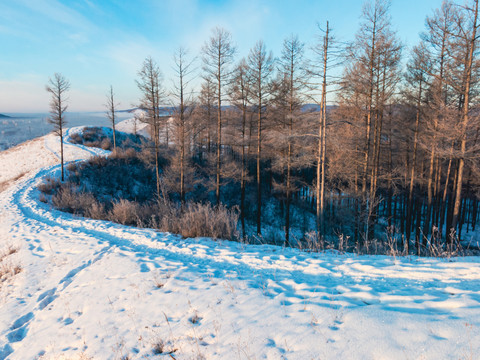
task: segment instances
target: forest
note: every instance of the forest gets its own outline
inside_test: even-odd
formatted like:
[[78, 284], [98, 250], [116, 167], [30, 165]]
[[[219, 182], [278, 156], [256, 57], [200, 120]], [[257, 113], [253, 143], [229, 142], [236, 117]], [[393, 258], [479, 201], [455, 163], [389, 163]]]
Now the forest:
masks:
[[[335, 40], [334, 24], [320, 24], [312, 57], [307, 58], [307, 46], [295, 34], [284, 39], [282, 52], [275, 57], [261, 40], [256, 43], [245, 58], [237, 59], [234, 40], [227, 29], [214, 28], [197, 59], [182, 47], [174, 53], [175, 85], [171, 90], [166, 88], [161, 69], [153, 58], [147, 57], [139, 70], [136, 83], [142, 94], [138, 106], [144, 112], [136, 112], [136, 121], [149, 124], [150, 141], [143, 141], [143, 151], [150, 153], [139, 157], [150, 164], [153, 199], [167, 201], [181, 209], [195, 203], [211, 203], [224, 212], [226, 207], [238, 213], [238, 238], [299, 247], [356, 249], [372, 253], [374, 247], [393, 248], [405, 254], [432, 255], [457, 251], [475, 230], [479, 215], [479, 105], [480, 76], [478, 0], [470, 0], [464, 4], [445, 0], [425, 21], [425, 27], [416, 46], [407, 50], [394, 31], [387, 0], [373, 0], [364, 4], [359, 27], [352, 42], [346, 43]], [[52, 121], [61, 136], [65, 107], [61, 99], [69, 88], [69, 82], [57, 73], [47, 90], [52, 93]], [[113, 151], [120, 153], [115, 140], [115, 94], [111, 87], [108, 98], [108, 113], [113, 125]], [[200, 83], [200, 89], [193, 88], [195, 81]]]

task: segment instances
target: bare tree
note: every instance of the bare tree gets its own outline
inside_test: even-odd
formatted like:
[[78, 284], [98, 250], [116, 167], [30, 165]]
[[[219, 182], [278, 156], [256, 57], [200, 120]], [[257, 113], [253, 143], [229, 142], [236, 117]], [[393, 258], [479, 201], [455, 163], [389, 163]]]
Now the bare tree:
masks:
[[220, 28], [215, 28], [211, 37], [205, 44], [202, 49], [203, 69], [207, 78], [211, 78], [215, 82], [216, 88], [217, 112], [217, 137], [216, 168], [216, 198], [217, 204], [220, 204], [221, 170], [222, 131], [222, 102], [225, 96], [224, 91], [224, 87], [231, 78], [231, 73], [230, 66], [233, 61], [233, 57], [235, 53], [235, 48], [232, 42], [231, 35], [227, 30]]
[[458, 23], [461, 29], [458, 41], [459, 45], [459, 56], [462, 72], [461, 94], [463, 101], [461, 108], [460, 134], [460, 144], [456, 183], [455, 194], [455, 199], [453, 211], [451, 229], [457, 231], [457, 226], [460, 219], [460, 209], [462, 197], [462, 191], [464, 172], [465, 160], [467, 149], [467, 129], [471, 120], [470, 110], [475, 80], [475, 74], [478, 70], [478, 53], [477, 49], [478, 43], [478, 29], [480, 25], [478, 17], [479, 13], [479, 0], [471, 0], [464, 8], [466, 21]]
[[433, 189], [434, 181], [434, 172], [435, 164], [438, 160], [438, 148], [439, 138], [441, 134], [441, 120], [445, 118], [447, 102], [447, 86], [451, 71], [451, 51], [450, 47], [452, 35], [457, 31], [455, 28], [455, 20], [458, 16], [458, 12], [455, 6], [449, 1], [444, 1], [440, 9], [435, 10], [433, 17], [427, 17], [426, 22], [427, 32], [422, 34], [423, 41], [428, 47], [430, 53], [431, 65], [424, 69], [429, 75], [433, 77], [429, 89], [430, 96], [429, 103], [429, 115], [426, 119], [428, 122], [428, 136], [422, 141], [427, 143], [428, 149], [430, 154], [427, 181], [427, 208], [423, 227], [424, 243], [426, 246], [426, 241], [431, 229], [431, 218], [434, 193]]
[[318, 135], [316, 153], [316, 182], [315, 186], [316, 208], [316, 217], [317, 231], [324, 236], [325, 230], [325, 201], [326, 155], [327, 106], [328, 74], [331, 66], [335, 66], [335, 64], [331, 64], [332, 56], [332, 46], [333, 38], [328, 20], [324, 30], [320, 29], [323, 33], [321, 41], [313, 50], [319, 58], [320, 65], [315, 66], [313, 73], [314, 76], [320, 78], [321, 97], [320, 98], [320, 110], [318, 126]]
[[[399, 78], [399, 66], [401, 47], [391, 29], [389, 10], [390, 0], [373, 0], [366, 3], [363, 10], [361, 27], [357, 33], [355, 42], [348, 48], [348, 60], [342, 83], [342, 102], [348, 106], [358, 103], [356, 112], [363, 115], [364, 123], [364, 133], [362, 174], [362, 183], [361, 190], [364, 210], [361, 212], [366, 216], [364, 238], [368, 239], [372, 234], [373, 226], [372, 220], [375, 215], [375, 209], [369, 209], [374, 204], [379, 204], [375, 200], [379, 170], [379, 165], [384, 113], [388, 103], [393, 97]], [[369, 179], [370, 191], [366, 192]]]
[[246, 187], [248, 176], [248, 169], [247, 162], [249, 157], [249, 153], [251, 136], [251, 131], [248, 131], [248, 125], [247, 118], [249, 114], [250, 90], [250, 85], [248, 73], [248, 67], [245, 59], [243, 58], [237, 66], [235, 70], [232, 84], [231, 99], [233, 104], [241, 113], [241, 123], [239, 127], [240, 135], [240, 139], [236, 140], [241, 149], [241, 175], [240, 182], [241, 188], [240, 211], [240, 215], [243, 239], [245, 239], [246, 235], [245, 224], [245, 207]]
[[116, 122], [116, 111], [119, 104], [115, 102], [113, 87], [111, 84], [109, 93], [107, 95], [107, 102], [105, 106], [106, 106], [107, 110], [107, 116], [110, 121], [112, 126], [113, 136], [113, 151], [116, 152], [116, 132], [115, 128]]
[[141, 103], [141, 107], [146, 110], [147, 114], [143, 119], [150, 127], [154, 143], [155, 155], [156, 186], [157, 194], [160, 197], [160, 189], [159, 156], [159, 148], [160, 144], [159, 133], [161, 124], [160, 109], [160, 102], [164, 100], [164, 90], [162, 84], [163, 79], [162, 74], [158, 66], [151, 57], [147, 57], [144, 62], [141, 69], [138, 73], [139, 78], [136, 82], [138, 87], [142, 93]]
[[193, 106], [190, 95], [188, 92], [188, 86], [191, 79], [190, 77], [194, 69], [192, 68], [193, 60], [187, 59], [187, 50], [180, 48], [174, 53], [174, 69], [176, 77], [172, 94], [176, 101], [175, 108], [174, 121], [175, 131], [174, 136], [178, 152], [178, 162], [180, 186], [180, 196], [182, 203], [185, 201], [185, 174], [188, 160], [186, 152], [188, 148], [188, 141], [191, 129], [190, 123]]
[[47, 121], [52, 124], [53, 124], [55, 133], [59, 136], [60, 140], [61, 176], [61, 181], [64, 181], [64, 162], [63, 139], [63, 129], [66, 123], [65, 114], [68, 107], [67, 102], [66, 93], [70, 88], [70, 83], [61, 73], [55, 73], [53, 78], [50, 78], [45, 90], [51, 94], [50, 107], [50, 116]]
[[[407, 150], [411, 152], [411, 158], [409, 175], [408, 194], [408, 199], [406, 221], [405, 229], [407, 252], [412, 228], [414, 184], [418, 181], [416, 173], [419, 137], [420, 128], [420, 124], [424, 110], [423, 105], [425, 94], [426, 83], [428, 80], [429, 54], [423, 42], [413, 48], [410, 61], [407, 65], [407, 73], [405, 74], [406, 84], [405, 95], [407, 103], [412, 105], [415, 110], [415, 118], [413, 130], [413, 148]], [[419, 238], [416, 236], [416, 248], [418, 253], [420, 251]]]
[[214, 119], [213, 117], [215, 110], [215, 86], [210, 77], [206, 77], [201, 85], [200, 93], [198, 99], [198, 105], [197, 112], [199, 117], [198, 122], [198, 127], [201, 128], [197, 131], [201, 134], [201, 142], [206, 144], [206, 152], [209, 154], [211, 151], [211, 146], [214, 139], [214, 135], [212, 132], [213, 123]]
[[274, 68], [274, 62], [272, 52], [267, 53], [265, 44], [260, 40], [250, 51], [247, 62], [249, 67], [251, 86], [251, 96], [255, 103], [257, 114], [257, 201], [257, 234], [261, 235], [261, 209], [262, 205], [261, 188], [261, 177], [262, 171], [261, 167], [262, 149], [262, 140], [263, 120], [266, 114], [266, 105], [269, 95], [269, 86], [270, 78]]
[[301, 148], [297, 149], [297, 136], [299, 131], [298, 126], [301, 116], [301, 107], [304, 102], [308, 75], [304, 58], [304, 44], [299, 40], [297, 36], [292, 35], [284, 40], [281, 56], [279, 60], [279, 72], [281, 75], [281, 81], [285, 83], [281, 86], [282, 90], [280, 93], [284, 99], [280, 102], [285, 105], [286, 110], [284, 120], [281, 127], [285, 130], [285, 148], [283, 165], [285, 172], [285, 184], [284, 188], [285, 194], [285, 244], [290, 247], [290, 212], [292, 193], [296, 190], [295, 181], [292, 173], [294, 169], [301, 166], [301, 162], [298, 155]]

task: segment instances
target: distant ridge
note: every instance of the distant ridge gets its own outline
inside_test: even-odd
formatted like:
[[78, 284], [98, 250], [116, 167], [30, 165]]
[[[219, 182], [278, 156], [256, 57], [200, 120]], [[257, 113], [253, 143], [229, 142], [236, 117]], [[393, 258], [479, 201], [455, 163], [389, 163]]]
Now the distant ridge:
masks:
[[[321, 106], [318, 104], [309, 103], [311, 104], [306, 104], [301, 107], [301, 112], [318, 112], [321, 110]], [[162, 116], [171, 115], [174, 113], [175, 107], [173, 106], [160, 106], [159, 109]], [[142, 107], [135, 107], [135, 108], [119, 110], [116, 112], [123, 113], [132, 113], [138, 110], [142, 110]], [[236, 106], [230, 105], [222, 105], [222, 110], [234, 110]], [[328, 111], [337, 107], [334, 105], [327, 105], [327, 111]]]
[[0, 114], [0, 118], [9, 118], [11, 117], [3, 114]]

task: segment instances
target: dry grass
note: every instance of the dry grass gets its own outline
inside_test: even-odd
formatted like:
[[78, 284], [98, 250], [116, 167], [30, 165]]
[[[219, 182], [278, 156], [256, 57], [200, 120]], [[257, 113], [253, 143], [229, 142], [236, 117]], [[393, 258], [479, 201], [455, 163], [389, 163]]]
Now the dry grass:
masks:
[[153, 346], [152, 352], [156, 355], [159, 355], [164, 353], [165, 349], [165, 342], [161, 339], [160, 339], [154, 343]]
[[22, 178], [26, 173], [27, 172], [23, 172], [17, 175], [13, 178], [3, 182], [0, 182], [0, 193], [7, 189], [12, 183]]
[[6, 245], [0, 252], [0, 289], [2, 283], [18, 274], [22, 271], [22, 267], [18, 263], [16, 260], [12, 259], [12, 255], [18, 252], [19, 248], [15, 246], [11, 245]]
[[162, 339], [157, 339], [152, 345], [152, 351], [154, 355], [168, 355], [170, 358], [175, 359], [173, 355], [178, 349]]
[[19, 247], [9, 244], [1, 251], [0, 252], [0, 261], [2, 261], [2, 260], [10, 255], [17, 253], [19, 251]]
[[191, 317], [189, 319], [190, 322], [195, 325], [196, 324], [197, 324], [202, 320], [202, 316], [201, 318], [196, 311], [195, 311], [194, 315]]

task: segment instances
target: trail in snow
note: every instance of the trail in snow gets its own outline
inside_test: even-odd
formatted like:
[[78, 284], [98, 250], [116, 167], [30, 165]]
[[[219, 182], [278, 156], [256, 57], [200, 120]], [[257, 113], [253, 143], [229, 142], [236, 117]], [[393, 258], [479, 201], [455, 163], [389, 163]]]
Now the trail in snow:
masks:
[[[54, 165], [38, 170], [0, 195], [1, 223], [0, 240], [21, 244], [22, 278], [9, 288], [0, 319], [0, 359], [55, 358], [63, 354], [74, 356], [83, 352], [96, 358], [118, 358], [127, 354], [132, 358], [154, 358], [153, 344], [161, 339], [178, 359], [204, 356], [208, 358], [282, 358], [294, 359], [317, 358], [458, 358], [480, 351], [479, 329], [480, 323], [480, 262], [475, 258], [448, 260], [345, 255], [335, 253], [313, 254], [272, 246], [246, 246], [239, 243], [204, 239], [182, 239], [174, 235], [81, 218], [54, 210], [39, 201], [36, 187], [43, 177], [57, 173], [60, 166]], [[78, 158], [107, 153], [66, 143], [71, 154], [78, 147]], [[45, 149], [54, 149], [50, 141]], [[194, 315], [200, 319], [193, 324]]]

